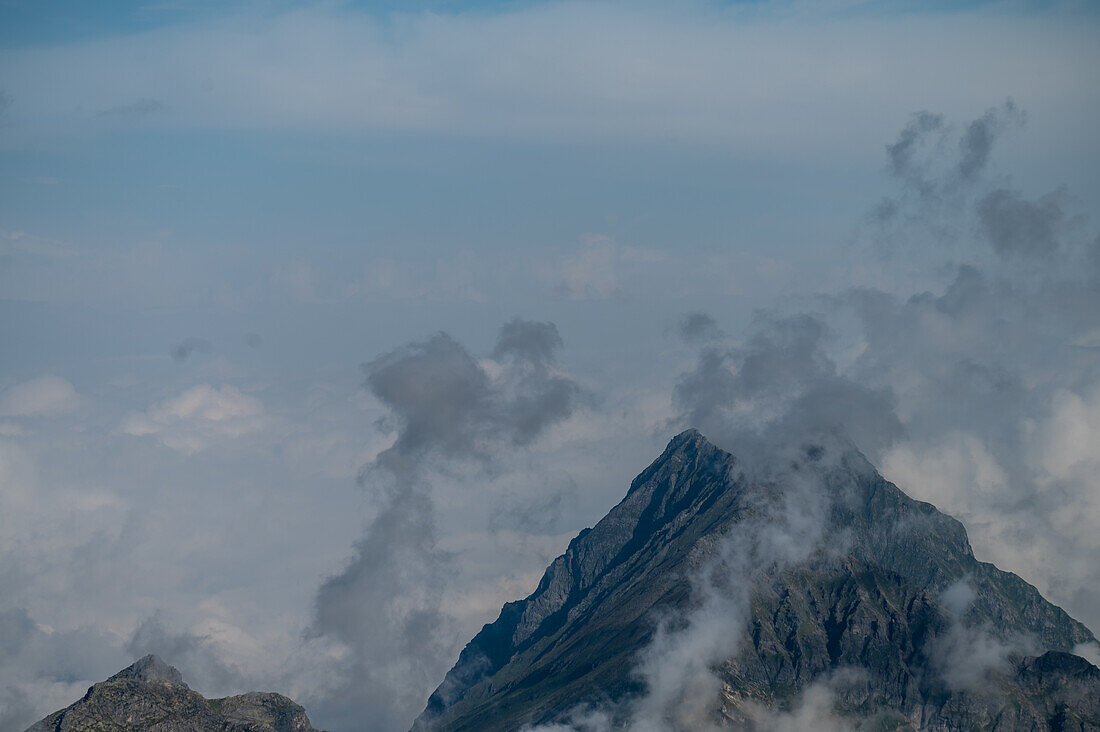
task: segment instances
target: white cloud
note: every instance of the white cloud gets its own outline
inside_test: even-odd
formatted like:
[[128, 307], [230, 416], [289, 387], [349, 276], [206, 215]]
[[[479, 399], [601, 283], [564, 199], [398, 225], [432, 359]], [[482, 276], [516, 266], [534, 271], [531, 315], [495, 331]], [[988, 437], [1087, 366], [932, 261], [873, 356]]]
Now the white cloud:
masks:
[[1007, 476], [983, 442], [970, 433], [955, 432], [945, 436], [942, 441], [933, 445], [921, 445], [907, 442], [899, 445], [887, 452], [882, 461], [882, 473], [909, 493], [936, 506], [949, 514], [967, 516], [975, 512], [975, 505], [979, 497], [996, 495], [1007, 484]]
[[830, 678], [812, 684], [800, 693], [789, 710], [784, 711], [767, 709], [760, 707], [750, 707], [755, 729], [765, 729], [771, 732], [855, 732], [855, 726], [837, 714], [834, 707], [834, 693], [830, 685]]
[[227, 385], [217, 388], [207, 384], [201, 384], [151, 406], [144, 413], [131, 415], [122, 423], [121, 432], [136, 436], [154, 436], [167, 446], [187, 454], [204, 450], [222, 440], [234, 438], [261, 430], [268, 424], [262, 404], [256, 397], [244, 394], [234, 386]]
[[54, 416], [71, 412], [79, 406], [79, 398], [72, 384], [63, 378], [52, 375], [44, 375], [9, 387], [0, 394], [0, 416], [12, 417], [23, 416]]
[[1009, 655], [1014, 652], [1033, 653], [1036, 649], [1033, 644], [1022, 638], [1015, 644], [1009, 644], [995, 637], [988, 626], [970, 626], [964, 622], [963, 617], [977, 595], [964, 579], [948, 587], [940, 596], [940, 603], [948, 612], [950, 619], [949, 627], [944, 635], [934, 639], [930, 647], [932, 663], [938, 668], [950, 689], [976, 692], [984, 689], [991, 673], [1007, 671]]
[[1053, 394], [1049, 413], [1045, 418], [1026, 423], [1034, 453], [1031, 457], [1037, 465], [1038, 481], [1046, 490], [1059, 491], [1065, 499], [1054, 506], [1051, 519], [1055, 527], [1062, 535], [1071, 537], [1094, 552], [1100, 549], [1100, 542], [1095, 527], [1100, 524], [1100, 435], [1100, 384], [1096, 384], [1080, 393], [1064, 389]]
[[75, 249], [68, 245], [53, 239], [34, 235], [22, 230], [8, 231], [0, 228], [0, 254], [12, 256], [23, 256], [51, 260], [59, 260], [73, 257], [76, 253]]
[[619, 245], [610, 237], [589, 235], [581, 239], [582, 248], [579, 253], [566, 257], [561, 264], [559, 290], [562, 295], [570, 299], [600, 299], [612, 297], [618, 293], [619, 287], [617, 272]]
[[1095, 666], [1100, 667], [1100, 644], [1096, 643], [1085, 643], [1077, 645], [1074, 649], [1074, 654], [1084, 658]]
[[637, 263], [654, 262], [660, 257], [657, 253], [621, 244], [612, 237], [590, 233], [580, 236], [580, 250], [564, 256], [553, 272], [555, 291], [565, 299], [582, 300], [607, 299], [620, 295], [621, 280], [627, 268], [636, 268]]
[[1053, 398], [1049, 417], [1035, 425], [1040, 466], [1050, 480], [1067, 480], [1089, 474], [1096, 476], [1100, 467], [1100, 452], [1097, 448], [1100, 444], [1100, 383], [1082, 394], [1067, 390], [1059, 390]]

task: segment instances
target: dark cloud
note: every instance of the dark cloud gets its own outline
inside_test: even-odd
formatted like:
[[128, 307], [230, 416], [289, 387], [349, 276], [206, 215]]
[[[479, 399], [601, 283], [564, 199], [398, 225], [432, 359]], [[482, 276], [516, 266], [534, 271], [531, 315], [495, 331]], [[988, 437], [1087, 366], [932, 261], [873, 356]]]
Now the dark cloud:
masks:
[[865, 387], [841, 374], [826, 350], [829, 331], [822, 319], [808, 314], [781, 318], [763, 314], [758, 317], [752, 333], [743, 345], [730, 348], [703, 348], [693, 371], [683, 375], [674, 390], [674, 404], [684, 412], [681, 420], [731, 447], [763, 438], [780, 446], [822, 432], [844, 433], [866, 449], [880, 449], [903, 434], [889, 391]]
[[969, 123], [959, 142], [960, 155], [957, 166], [958, 174], [965, 179], [970, 179], [981, 173], [988, 163], [993, 147], [994, 142], [1001, 131], [1011, 124], [1022, 125], [1027, 118], [1011, 98], [1006, 100], [1002, 106], [988, 109], [981, 117]]
[[502, 326], [493, 354], [495, 358], [518, 358], [532, 364], [546, 365], [552, 363], [556, 353], [564, 344], [554, 323], [524, 321], [517, 318]]
[[211, 344], [204, 339], [191, 337], [186, 339], [174, 347], [171, 352], [171, 355], [174, 360], [181, 363], [185, 361], [192, 355], [196, 353], [209, 354], [212, 349]]
[[343, 572], [326, 580], [317, 592], [311, 637], [336, 639], [350, 650], [345, 672], [347, 684], [331, 691], [333, 714], [362, 729], [407, 728], [445, 672], [454, 654], [453, 620], [442, 604], [442, 596], [455, 583], [453, 558], [438, 547], [433, 490], [429, 476], [433, 467], [471, 463], [481, 470], [490, 470], [493, 450], [527, 445], [549, 426], [568, 417], [580, 403], [582, 389], [561, 372], [555, 357], [563, 343], [554, 324], [517, 320], [504, 324], [493, 353], [500, 366], [491, 373], [463, 346], [444, 333], [399, 348], [365, 365], [366, 386], [391, 412], [386, 422], [397, 430], [396, 442], [362, 470], [361, 479], [378, 502], [377, 511]]
[[397, 475], [404, 475], [419, 468], [419, 462], [427, 451], [437, 451], [447, 456], [468, 456], [479, 452], [478, 445], [485, 429], [495, 429], [499, 426], [492, 418], [494, 408], [488, 375], [466, 349], [446, 334], [440, 333], [425, 341], [404, 346], [365, 365], [366, 384], [370, 391], [386, 405], [400, 425], [397, 442], [379, 458], [379, 466]]
[[914, 114], [912, 119], [900, 133], [895, 143], [885, 146], [892, 174], [898, 177], [909, 177], [913, 172], [914, 161], [917, 153], [926, 143], [928, 138], [932, 135], [942, 134], [945, 130], [944, 118], [940, 115], [923, 111]]
[[965, 210], [974, 195], [980, 195], [985, 184], [982, 175], [987, 168], [996, 142], [1007, 130], [1024, 124], [1025, 116], [1012, 99], [1008, 99], [1000, 106], [987, 109], [982, 116], [968, 123], [960, 134], [940, 115], [924, 111], [916, 113], [903, 129], [894, 143], [886, 146], [888, 170], [900, 186], [897, 192], [880, 200], [868, 217], [878, 230], [875, 235], [877, 243], [889, 249], [910, 247], [929, 234], [935, 242], [955, 244], [967, 230], [958, 219], [959, 213]]
[[678, 327], [678, 334], [685, 343], [692, 344], [701, 343], [715, 339], [721, 336], [721, 332], [715, 320], [708, 314], [701, 312], [693, 312], [685, 315], [681, 320]]
[[450, 458], [480, 457], [486, 442], [504, 441], [523, 446], [550, 424], [568, 416], [581, 396], [581, 390], [570, 378], [555, 373], [555, 353], [563, 344], [554, 324], [515, 320], [504, 325], [493, 353], [505, 367], [501, 378], [495, 382], [471, 354], [448, 335], [441, 333], [423, 342], [404, 346], [364, 366], [367, 386], [389, 409], [401, 426], [395, 446], [379, 457], [378, 466], [398, 476], [416, 470], [428, 451]]
[[1033, 202], [1023, 198], [1019, 192], [998, 188], [983, 196], [975, 206], [982, 233], [997, 253], [1002, 256], [1019, 255], [1033, 257], [1049, 256], [1058, 249], [1060, 229], [1065, 219], [1063, 207], [1066, 196], [1064, 190], [1055, 191]]
[[693, 425], [705, 433], [712, 435], [720, 422], [722, 414], [734, 404], [738, 391], [738, 386], [732, 362], [736, 355], [727, 349], [706, 348], [700, 353], [694, 370], [681, 376], [674, 390], [674, 402], [679, 409], [684, 410], [683, 420], [686, 424]]

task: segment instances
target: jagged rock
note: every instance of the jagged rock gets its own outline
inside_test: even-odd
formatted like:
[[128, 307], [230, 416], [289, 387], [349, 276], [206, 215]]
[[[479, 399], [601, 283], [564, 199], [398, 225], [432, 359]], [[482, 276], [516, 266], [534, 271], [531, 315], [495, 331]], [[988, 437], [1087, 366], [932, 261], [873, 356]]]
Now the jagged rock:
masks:
[[[765, 516], [761, 508], [785, 493], [784, 481], [810, 480], [821, 498], [822, 546], [811, 558], [753, 572], [745, 637], [738, 652], [713, 668], [723, 687], [713, 711], [713, 723], [753, 726], [753, 709], [785, 710], [811, 685], [831, 680], [834, 711], [873, 729], [960, 730], [1100, 730], [1100, 671], [1071, 652], [1077, 644], [1096, 641], [1089, 631], [1020, 578], [974, 558], [963, 525], [929, 504], [914, 500], [880, 476], [859, 452], [845, 445], [808, 445], [772, 480], [747, 478], [736, 459], [691, 430], [674, 438], [662, 455], [633, 481], [625, 499], [591, 530], [582, 531], [547, 569], [536, 590], [524, 600], [511, 603], [468, 644], [414, 726], [414, 730], [509, 730], [562, 720], [570, 711], [588, 706], [610, 711], [613, 726], [625, 725], [631, 701], [646, 693], [645, 681], [636, 673], [640, 651], [651, 644], [659, 619], [688, 612], [696, 601], [692, 581], [723, 541]], [[1018, 649], [984, 674], [980, 690], [955, 683], [940, 657], [951, 651], [960, 627]], [[972, 595], [962, 612], [944, 607], [944, 592], [964, 580]]]
[[280, 694], [252, 692], [243, 695], [208, 700], [185, 684], [179, 671], [150, 654], [105, 681], [93, 685], [81, 700], [48, 716], [28, 729], [27, 732], [129, 731], [178, 732], [315, 732], [303, 708]]

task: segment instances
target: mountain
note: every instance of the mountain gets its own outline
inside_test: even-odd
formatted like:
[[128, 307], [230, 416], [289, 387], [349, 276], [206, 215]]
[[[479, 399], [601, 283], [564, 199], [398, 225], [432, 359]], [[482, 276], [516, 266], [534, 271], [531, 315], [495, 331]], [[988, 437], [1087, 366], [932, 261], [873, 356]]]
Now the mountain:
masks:
[[[1072, 652], [1095, 639], [1090, 631], [1020, 578], [974, 558], [963, 526], [930, 504], [914, 500], [881, 476], [858, 451], [835, 438], [805, 444], [774, 459], [774, 470], [750, 469], [692, 429], [674, 437], [663, 454], [633, 481], [625, 498], [591, 529], [583, 530], [548, 568], [532, 595], [509, 604], [468, 643], [412, 728], [416, 730], [514, 730], [588, 715], [603, 722], [595, 728], [669, 730], [715, 727], [777, 728], [774, 715], [793, 714], [823, 693], [829, 701], [821, 714], [836, 714], [851, 728], [913, 730], [1100, 730], [1100, 670]], [[686, 720], [662, 701], [690, 698], [690, 688], [670, 695], [659, 684], [686, 682], [682, 670], [707, 654], [704, 716]]]
[[66, 708], [53, 713], [29, 728], [26, 732], [64, 732], [86, 730], [177, 732], [219, 731], [224, 732], [315, 732], [303, 708], [281, 694], [252, 692], [241, 695], [208, 700], [185, 684], [179, 671], [150, 654], [105, 681], [92, 685], [83, 698]]

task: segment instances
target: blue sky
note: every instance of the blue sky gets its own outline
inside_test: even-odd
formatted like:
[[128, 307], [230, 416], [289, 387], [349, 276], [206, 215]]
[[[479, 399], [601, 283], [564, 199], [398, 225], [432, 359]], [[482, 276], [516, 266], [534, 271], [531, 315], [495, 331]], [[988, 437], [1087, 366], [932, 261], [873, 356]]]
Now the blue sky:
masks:
[[[675, 388], [711, 348], [731, 370], [782, 316], [810, 313], [828, 326], [818, 357], [835, 375], [886, 393], [905, 436], [863, 447], [891, 480], [962, 518], [980, 555], [1022, 575], [1095, 629], [1100, 619], [1093, 527], [1100, 514], [1094, 445], [1100, 437], [1100, 335], [1094, 269], [1100, 188], [1099, 21], [1092, 3], [363, 3], [0, 2], [0, 517], [0, 629], [17, 649], [0, 669], [0, 729], [21, 729], [147, 649], [167, 654], [204, 693], [275, 687], [304, 702], [319, 726], [355, 729], [333, 693], [359, 651], [340, 633], [311, 635], [321, 582], [344, 571], [386, 500], [357, 476], [396, 440], [407, 413], [364, 385], [361, 365], [444, 330], [506, 391], [511, 363], [493, 350], [501, 325], [514, 319], [554, 323], [563, 343], [549, 371], [571, 378], [587, 396], [527, 445], [486, 444], [478, 461], [425, 452], [439, 545], [457, 557], [445, 594], [455, 648], [507, 600], [524, 595], [568, 538], [603, 515], [687, 417]], [[903, 166], [887, 154], [919, 111], [943, 115]], [[971, 126], [988, 131], [991, 148], [973, 177], [957, 172]], [[745, 394], [722, 408], [722, 425], [787, 408]], [[717, 327], [705, 344], [677, 335], [686, 313], [708, 313]], [[416, 712], [404, 700], [385, 712], [391, 721]], [[777, 391], [813, 390], [800, 381]]]

